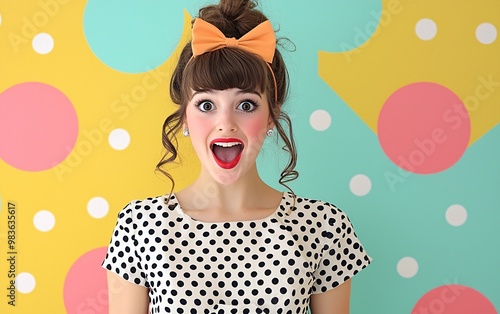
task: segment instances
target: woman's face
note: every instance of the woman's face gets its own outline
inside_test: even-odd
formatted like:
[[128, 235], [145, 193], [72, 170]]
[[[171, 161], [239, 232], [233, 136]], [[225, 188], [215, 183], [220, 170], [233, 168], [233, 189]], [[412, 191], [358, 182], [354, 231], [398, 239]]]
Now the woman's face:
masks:
[[236, 88], [224, 90], [213, 90], [201, 92], [194, 92], [187, 106], [184, 126], [189, 128], [191, 140], [202, 166], [203, 171], [208, 173], [218, 182], [225, 185], [234, 183], [256, 168], [256, 160], [266, 135], [266, 131], [273, 127], [269, 113], [269, 105], [265, 95], [255, 92], [245, 92]]

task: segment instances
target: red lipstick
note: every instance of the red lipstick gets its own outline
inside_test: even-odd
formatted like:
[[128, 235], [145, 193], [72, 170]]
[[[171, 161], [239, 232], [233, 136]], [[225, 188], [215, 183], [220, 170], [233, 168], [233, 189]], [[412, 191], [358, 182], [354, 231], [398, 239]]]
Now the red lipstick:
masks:
[[219, 166], [224, 169], [231, 169], [235, 167], [238, 163], [241, 157], [244, 146], [242, 140], [235, 138], [218, 138], [210, 141], [210, 146], [214, 159]]

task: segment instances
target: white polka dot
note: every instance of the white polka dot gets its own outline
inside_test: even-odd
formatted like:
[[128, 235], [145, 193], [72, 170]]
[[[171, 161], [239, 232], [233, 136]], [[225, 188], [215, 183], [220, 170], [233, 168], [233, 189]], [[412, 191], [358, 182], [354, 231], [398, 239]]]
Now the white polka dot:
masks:
[[32, 274], [26, 272], [22, 272], [17, 275], [15, 281], [17, 290], [22, 293], [26, 294], [32, 292], [35, 288], [36, 284], [36, 280]]
[[446, 212], [446, 219], [449, 224], [453, 226], [460, 226], [466, 222], [467, 218], [467, 212], [466, 210], [463, 206], [456, 204], [449, 206]]
[[437, 27], [436, 23], [432, 20], [427, 18], [425, 18], [418, 21], [415, 27], [415, 30], [416, 34], [420, 39], [425, 40], [429, 40], [433, 39], [436, 35], [437, 31]]
[[45, 232], [52, 230], [55, 225], [55, 218], [53, 214], [50, 211], [46, 210], [42, 210], [37, 212], [34, 216], [33, 221], [35, 228], [40, 231]]
[[108, 141], [111, 147], [116, 150], [122, 150], [128, 147], [130, 143], [130, 136], [129, 134], [126, 130], [122, 129], [116, 129], [112, 131], [111, 131], [108, 138]]
[[2, 23], [2, 15], [0, 13], [0, 27]]
[[98, 219], [102, 218], [106, 216], [109, 210], [109, 205], [106, 199], [105, 199], [101, 197], [94, 197], [88, 201], [87, 206], [87, 210], [91, 217]]
[[38, 53], [44, 55], [42, 54], [47, 54], [51, 52], [53, 50], [54, 46], [54, 41], [51, 35], [50, 35], [46, 33], [39, 33], [33, 38], [32, 43], [33, 49]]
[[497, 35], [497, 30], [495, 26], [493, 24], [489, 23], [481, 23], [476, 29], [476, 37], [479, 42], [483, 44], [489, 44], [493, 43], [496, 39]]
[[371, 181], [366, 175], [360, 174], [356, 174], [358, 175], [353, 176], [350, 181], [349, 186], [352, 193], [357, 196], [364, 196], [370, 192], [372, 186]]
[[405, 278], [410, 278], [416, 275], [418, 271], [418, 264], [416, 260], [414, 258], [410, 257], [404, 257], [398, 262], [397, 267], [397, 271], [399, 275]]
[[327, 111], [323, 110], [315, 110], [310, 116], [310, 123], [313, 129], [317, 130], [318, 131], [323, 131], [329, 128], [331, 124], [331, 117], [329, 113]]

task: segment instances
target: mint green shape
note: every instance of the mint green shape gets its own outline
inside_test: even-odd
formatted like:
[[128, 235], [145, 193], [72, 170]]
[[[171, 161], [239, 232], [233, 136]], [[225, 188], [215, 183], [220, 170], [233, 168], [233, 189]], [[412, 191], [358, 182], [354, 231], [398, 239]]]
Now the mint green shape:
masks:
[[83, 26], [86, 39], [91, 50], [104, 64], [118, 71], [129, 73], [142, 73], [157, 67], [166, 61], [175, 49], [182, 34], [184, 22], [184, 16], [183, 12], [186, 7], [191, 8], [193, 1], [176, 1], [154, 0], [143, 1], [129, 0], [89, 0], [85, 8]]

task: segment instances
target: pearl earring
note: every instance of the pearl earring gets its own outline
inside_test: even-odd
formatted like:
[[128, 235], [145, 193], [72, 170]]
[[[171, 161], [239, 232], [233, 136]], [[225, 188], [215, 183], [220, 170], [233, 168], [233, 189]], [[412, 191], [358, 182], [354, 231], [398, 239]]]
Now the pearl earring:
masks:
[[269, 129], [266, 133], [266, 134], [268, 137], [272, 137], [274, 134], [275, 133], [273, 129]]
[[187, 127], [185, 129], [184, 127], [183, 134], [186, 138], [187, 137], [190, 135], [189, 130]]

